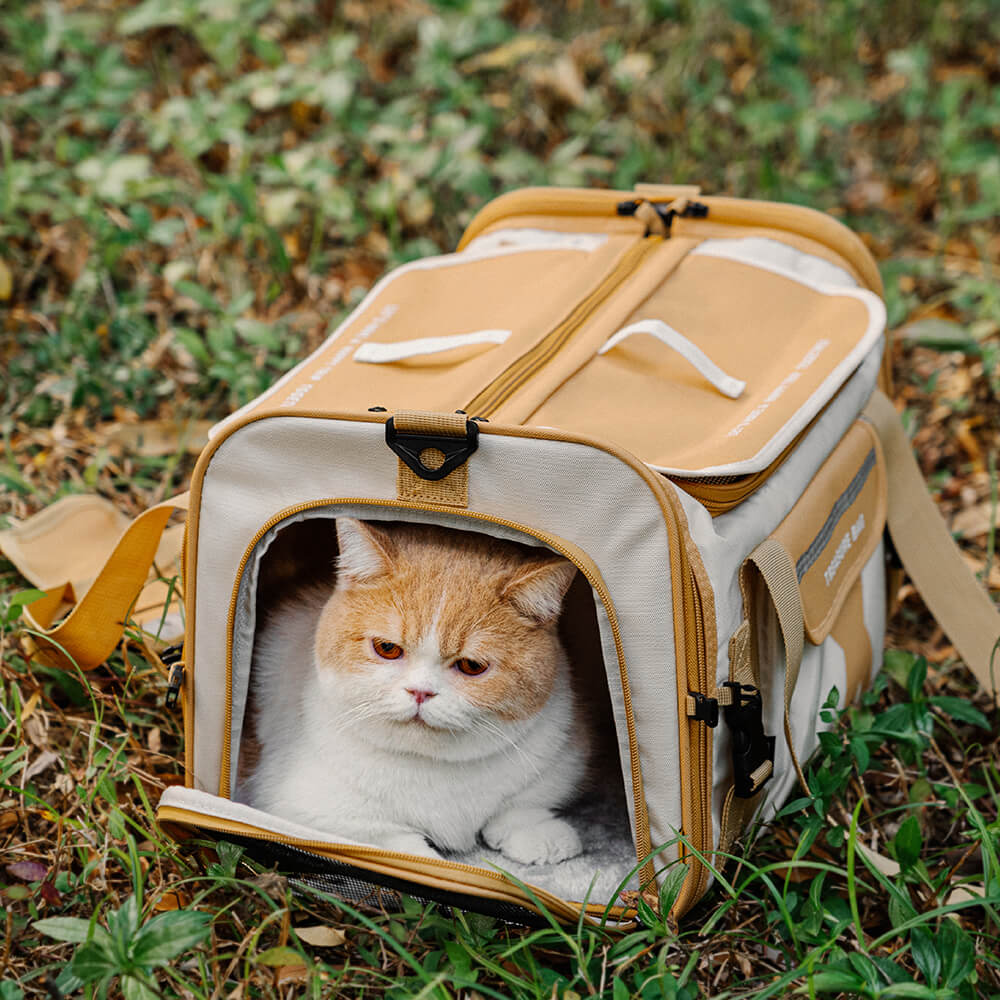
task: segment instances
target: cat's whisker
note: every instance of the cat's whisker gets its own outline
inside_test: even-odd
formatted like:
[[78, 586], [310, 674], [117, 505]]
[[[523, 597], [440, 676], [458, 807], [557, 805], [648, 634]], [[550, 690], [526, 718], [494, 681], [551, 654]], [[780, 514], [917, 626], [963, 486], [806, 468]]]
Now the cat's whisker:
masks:
[[[529, 767], [535, 774], [540, 776], [541, 772], [536, 762], [529, 757], [512, 737], [497, 724], [487, 719], [478, 719], [475, 724], [475, 729], [500, 738], [502, 743], [499, 749], [509, 761], [519, 759]], [[511, 757], [506, 744], [515, 751], [516, 756]]]

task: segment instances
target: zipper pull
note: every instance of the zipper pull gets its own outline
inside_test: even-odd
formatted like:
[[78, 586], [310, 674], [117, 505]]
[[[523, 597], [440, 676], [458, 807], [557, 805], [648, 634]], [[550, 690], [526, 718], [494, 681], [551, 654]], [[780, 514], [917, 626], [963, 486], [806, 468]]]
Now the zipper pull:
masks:
[[184, 681], [185, 671], [183, 660], [183, 642], [169, 647], [160, 654], [160, 659], [163, 664], [170, 667], [165, 703], [166, 707], [172, 709], [176, 707]]
[[[709, 208], [706, 204], [684, 198], [680, 198], [668, 203], [659, 203], [638, 199], [624, 201], [617, 204], [617, 215], [627, 217], [635, 215], [647, 224], [647, 235], [661, 235], [669, 238], [672, 222], [675, 217], [690, 218], [706, 218], [709, 213]], [[655, 216], [651, 213], [650, 208], [655, 212]]]

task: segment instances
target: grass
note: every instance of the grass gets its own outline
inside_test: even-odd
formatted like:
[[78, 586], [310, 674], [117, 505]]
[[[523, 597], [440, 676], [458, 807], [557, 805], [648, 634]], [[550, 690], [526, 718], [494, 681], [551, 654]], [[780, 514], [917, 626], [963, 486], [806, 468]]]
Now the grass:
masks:
[[[0, 336], [3, 512], [21, 518], [65, 493], [98, 490], [131, 514], [183, 487], [193, 460], [179, 444], [165, 454], [119, 443], [117, 427], [217, 418], [256, 394], [318, 342], [387, 266], [452, 247], [475, 210], [492, 195], [526, 183], [630, 186], [640, 179], [700, 183], [707, 192], [802, 202], [836, 214], [861, 234], [880, 261], [893, 328], [895, 379], [930, 483], [948, 520], [996, 503], [1000, 418], [1000, 18], [993, 0], [954, 2], [577, 0], [563, 5], [471, 0], [432, 3], [150, 0], [137, 4], [6, 2], [0, 22]], [[1000, 995], [997, 720], [912, 591], [904, 590], [883, 674], [863, 701], [836, 721], [810, 771], [813, 798], [794, 800], [679, 929], [658, 920], [625, 936], [579, 927], [529, 931], [411, 901], [398, 916], [362, 913], [255, 869], [236, 845], [175, 844], [154, 823], [158, 793], [179, 775], [180, 717], [164, 707], [164, 679], [133, 641], [87, 678], [52, 672], [30, 660], [17, 630], [25, 583], [0, 561], [2, 692], [0, 696], [0, 837], [4, 864], [0, 1000], [92, 989], [135, 996], [654, 997], [827, 995], [961, 998]], [[986, 580], [996, 575], [995, 529], [963, 530], [962, 544]]]

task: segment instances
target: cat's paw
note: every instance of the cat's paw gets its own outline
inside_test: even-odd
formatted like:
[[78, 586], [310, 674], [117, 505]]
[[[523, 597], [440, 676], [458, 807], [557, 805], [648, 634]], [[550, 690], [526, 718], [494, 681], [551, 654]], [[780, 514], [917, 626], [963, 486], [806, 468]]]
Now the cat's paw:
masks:
[[437, 859], [442, 859], [442, 855], [431, 845], [423, 835], [414, 831], [402, 831], [379, 838], [379, 843], [387, 850]]
[[574, 828], [566, 821], [556, 817], [547, 809], [517, 809], [500, 815], [485, 826], [482, 832], [486, 844], [512, 860], [525, 864], [534, 865], [558, 863], [581, 854], [583, 847], [579, 836]]

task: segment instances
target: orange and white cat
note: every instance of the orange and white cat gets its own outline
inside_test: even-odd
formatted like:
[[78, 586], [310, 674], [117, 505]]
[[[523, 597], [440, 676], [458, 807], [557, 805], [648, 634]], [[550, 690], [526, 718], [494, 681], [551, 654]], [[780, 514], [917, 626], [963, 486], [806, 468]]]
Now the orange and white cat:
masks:
[[553, 554], [467, 532], [413, 524], [379, 524], [342, 518], [336, 521], [340, 555], [335, 589], [314, 589], [281, 605], [260, 630], [254, 656], [256, 764], [240, 783], [236, 798], [273, 814], [387, 849], [425, 855], [473, 850], [479, 838], [511, 859], [526, 864], [553, 863], [575, 856], [583, 849], [575, 829], [555, 812], [579, 793], [587, 765], [586, 727], [579, 724], [567, 659], [555, 629], [562, 603], [576, 568]]

